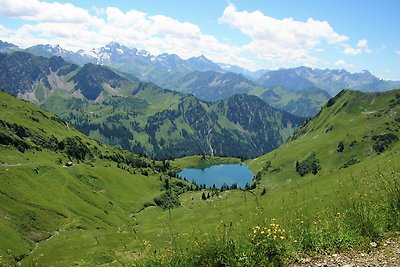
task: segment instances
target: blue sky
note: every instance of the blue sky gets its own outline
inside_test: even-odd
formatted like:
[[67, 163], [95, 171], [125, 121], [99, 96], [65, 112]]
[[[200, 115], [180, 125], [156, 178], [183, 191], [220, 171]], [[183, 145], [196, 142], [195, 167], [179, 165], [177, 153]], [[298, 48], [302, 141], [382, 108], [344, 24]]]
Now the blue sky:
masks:
[[184, 58], [203, 54], [214, 61], [239, 65], [254, 70], [263, 68], [270, 69], [294, 67], [304, 65], [316, 68], [344, 68], [352, 72], [358, 72], [367, 69], [380, 78], [400, 80], [400, 37], [399, 20], [400, 2], [393, 0], [374, 1], [370, 0], [335, 1], [327, 0], [322, 1], [310, 0], [297, 1], [279, 0], [252, 1], [238, 0], [214, 0], [192, 1], [173, 0], [89, 1], [66, 0], [52, 1], [30, 0], [19, 1], [11, 0], [0, 0], [0, 39], [16, 44], [23, 48], [40, 43], [59, 44], [66, 49], [75, 51], [81, 48], [87, 50], [103, 46], [109, 42], [116, 41], [127, 46], [147, 50], [156, 55], [164, 52], [177, 54]]

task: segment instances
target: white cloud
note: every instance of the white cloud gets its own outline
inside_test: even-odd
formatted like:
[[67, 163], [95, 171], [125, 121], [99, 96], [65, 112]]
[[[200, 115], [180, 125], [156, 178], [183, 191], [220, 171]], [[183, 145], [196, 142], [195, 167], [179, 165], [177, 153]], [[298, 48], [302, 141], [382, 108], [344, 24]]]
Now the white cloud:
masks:
[[343, 44], [344, 49], [344, 53], [347, 55], [358, 55], [364, 53], [369, 54], [373, 51], [368, 47], [368, 42], [366, 39], [363, 39], [359, 40], [355, 48], [347, 44]]
[[0, 31], [3, 39], [16, 44], [22, 47], [26, 47], [41, 43], [58, 44], [67, 49], [75, 51], [82, 48], [87, 50], [104, 45], [112, 40], [128, 46], [145, 49], [154, 54], [159, 54], [165, 52], [177, 54], [184, 58], [195, 56], [204, 55], [217, 62], [232, 62], [252, 69], [256, 67], [253, 62], [240, 55], [240, 48], [228, 44], [220, 41], [212, 35], [204, 34], [198, 25], [187, 22], [182, 22], [173, 18], [162, 15], [155, 15], [151, 16], [141, 11], [131, 10], [124, 12], [116, 7], [108, 7], [104, 9], [90, 8], [95, 15], [90, 15], [88, 11], [70, 4], [51, 3], [35, 0], [28, 0], [23, 4], [19, 1], [0, 0], [0, 15], [16, 17], [30, 22], [16, 29], [8, 29], [0, 24]]
[[334, 66], [339, 67], [353, 67], [353, 65], [351, 64], [346, 63], [343, 59], [341, 59], [337, 60], [335, 63], [334, 61]]
[[[14, 29], [0, 25], [0, 32], [2, 39], [16, 44], [23, 48], [37, 44], [58, 44], [67, 49], [75, 51], [82, 48], [87, 50], [104, 45], [112, 41], [118, 42], [127, 46], [146, 50], [156, 55], [164, 52], [173, 53], [185, 58], [202, 54], [214, 61], [239, 65], [253, 70], [260, 67], [279, 67], [299, 65], [314, 66], [319, 60], [313, 53], [321, 54], [329, 46], [347, 42], [348, 37], [335, 32], [328, 22], [316, 20], [310, 18], [303, 22], [291, 18], [277, 19], [265, 15], [259, 11], [250, 12], [244, 11], [237, 11], [235, 6], [230, 4], [226, 7], [219, 21], [239, 30], [250, 38], [249, 42], [241, 46], [235, 46], [228, 40], [203, 33], [201, 28], [197, 25], [189, 22], [182, 21], [160, 14], [152, 15], [136, 10], [123, 11], [116, 7], [99, 8], [91, 7], [89, 11], [69, 3], [47, 2], [39, 0], [26, 0], [22, 1], [8, 0], [0, 0], [0, 16], [6, 16], [20, 19], [27, 24]], [[368, 43], [361, 39], [356, 49], [368, 50]], [[250, 61], [249, 56], [258, 59]], [[262, 62], [266, 65], [260, 66], [257, 62]], [[327, 45], [323, 49], [320, 44]]]
[[265, 15], [259, 11], [250, 12], [244, 11], [238, 11], [233, 4], [229, 4], [225, 9], [222, 16], [218, 19], [220, 23], [225, 23], [239, 30], [244, 34], [251, 38], [251, 42], [243, 47], [245, 50], [254, 52], [259, 58], [273, 62], [290, 63], [310, 65], [314, 64], [318, 59], [311, 55], [311, 51], [315, 49], [320, 43], [325, 42], [330, 45], [344, 42], [348, 40], [348, 37], [337, 33], [331, 27], [328, 22], [316, 20], [310, 18], [305, 22], [295, 20], [291, 18], [277, 19]]
[[345, 66], [346, 64], [346, 62], [342, 59], [337, 60], [334, 64], [336, 66]]
[[400, 50], [396, 50], [395, 53], [398, 55], [400, 55]]
[[8, 0], [0, 0], [0, 15], [14, 17], [18, 17], [27, 20], [39, 21], [48, 22], [58, 22], [81, 23], [89, 21], [91, 18], [87, 10], [75, 6], [69, 3], [64, 4], [56, 2], [51, 3], [38, 1], [39, 0], [26, 0], [22, 1]]

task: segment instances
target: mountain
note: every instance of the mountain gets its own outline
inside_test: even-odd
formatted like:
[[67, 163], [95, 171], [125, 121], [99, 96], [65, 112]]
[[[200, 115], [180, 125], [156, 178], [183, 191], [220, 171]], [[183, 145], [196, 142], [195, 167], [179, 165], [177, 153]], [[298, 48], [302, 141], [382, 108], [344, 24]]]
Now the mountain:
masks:
[[[131, 237], [138, 231], [138, 226], [133, 219], [133, 215], [148, 206], [154, 206], [154, 198], [161, 195], [162, 180], [168, 179], [172, 185], [174, 180], [160, 171], [168, 171], [168, 167], [165, 163], [152, 161], [146, 158], [102, 144], [87, 137], [56, 116], [38, 107], [0, 91], [0, 215], [0, 246], [1, 264], [5, 266], [20, 265], [25, 266], [36, 265], [54, 265], [63, 266], [87, 260], [96, 265], [103, 264], [108, 261], [100, 256], [119, 246], [127, 248], [132, 241]], [[102, 244], [98, 246], [86, 245], [96, 240]], [[58, 244], [71, 248], [60, 250]], [[79, 250], [72, 244], [79, 244]], [[70, 249], [76, 251], [71, 254]]]
[[159, 81], [159, 85], [185, 94], [192, 94], [202, 100], [209, 102], [214, 102], [220, 100], [226, 99], [236, 94], [245, 94], [258, 96], [271, 106], [301, 117], [311, 117], [317, 114], [321, 106], [327, 102], [330, 96], [326, 91], [313, 87], [308, 87], [304, 89], [293, 91], [280, 87], [274, 87], [267, 89], [256, 84], [241, 74], [231, 73], [233, 72], [222, 73], [210, 71], [205, 72], [196, 71], [185, 74], [179, 73], [166, 77], [166, 79]]
[[264, 91], [264, 89], [240, 74], [236, 74], [231, 72], [223, 73], [212, 71], [201, 72], [199, 71], [194, 71], [186, 74], [178, 73], [169, 76], [158, 83], [161, 86], [169, 89], [187, 94], [192, 94], [204, 101], [212, 102], [228, 98], [236, 94], [250, 94], [255, 91]]
[[81, 55], [79, 52], [77, 53], [64, 49], [59, 45], [53, 45], [45, 44], [47, 45], [39, 44], [41, 45], [36, 45], [25, 49], [25, 51], [34, 55], [49, 58], [53, 56], [57, 56], [61, 57], [67, 61], [74, 64], [81, 65], [88, 63], [96, 63], [96, 61], [92, 58]]
[[19, 49], [19, 47], [13, 44], [6, 42], [4, 42], [0, 40], [0, 53], [5, 53], [10, 51], [14, 51]]
[[204, 71], [210, 70], [215, 71], [222, 71], [220, 66], [203, 56], [193, 57], [186, 60], [181, 58], [177, 55], [164, 53], [157, 56], [153, 56], [147, 51], [134, 48], [129, 48], [116, 42], [112, 42], [102, 47], [93, 49], [89, 51], [80, 50], [76, 52], [66, 50], [57, 45], [37, 45], [26, 49], [26, 51], [35, 55], [47, 57], [55, 56], [62, 56], [65, 60], [76, 64], [83, 65], [87, 63], [91, 63], [109, 66], [121, 71], [135, 75], [147, 81], [151, 81], [156, 82], [156, 78], [162, 75], [167, 75], [172, 72], [186, 72], [195, 70]]
[[17, 51], [10, 54], [0, 54], [0, 83], [2, 88], [7, 88], [7, 91], [12, 94], [29, 99], [35, 102], [40, 102], [45, 96], [47, 92], [46, 88], [52, 88], [56, 89], [58, 84], [56, 75], [54, 76], [55, 73], [68, 73], [78, 68], [78, 66], [66, 63], [61, 57], [50, 57], [52, 58], [37, 57], [25, 52]]
[[132, 86], [132, 82], [126, 78], [119, 75], [113, 71], [105, 67], [89, 63], [80, 68], [79, 71], [68, 81], [73, 81], [75, 84], [75, 88], [88, 100], [95, 100], [99, 98], [103, 93], [112, 92], [111, 94], [119, 94], [115, 92], [121, 93], [128, 89]]
[[319, 112], [321, 107], [331, 98], [329, 94], [325, 91], [317, 88], [311, 88], [294, 91], [289, 90], [282, 87], [275, 87], [268, 89], [261, 94], [260, 97], [262, 99], [272, 106], [288, 112], [295, 115], [305, 117], [313, 117]]
[[244, 75], [244, 76], [253, 81], [257, 80], [259, 78], [263, 75], [270, 71], [266, 69], [262, 69], [255, 71], [251, 71], [245, 68], [235, 65], [223, 63], [219, 63], [219, 64], [223, 70], [227, 72], [231, 72]]
[[311, 88], [316, 86], [315, 84], [298, 74], [295, 70], [291, 69], [283, 69], [275, 71], [271, 71], [267, 73], [260, 77], [257, 81], [260, 85], [266, 88], [276, 87], [279, 86], [288, 89], [292, 91], [296, 91]]
[[[270, 169], [264, 169], [263, 174], [268, 179], [263, 182], [274, 181], [287, 182], [289, 177], [300, 177], [308, 174], [312, 176], [311, 171], [319, 174], [313, 179], [316, 183], [332, 181], [330, 177], [349, 175], [348, 168], [358, 172], [367, 166], [375, 168], [380, 164], [390, 163], [398, 158], [400, 122], [399, 112], [400, 108], [400, 89], [390, 91], [378, 93], [365, 93], [357, 91], [344, 90], [327, 102], [316, 116], [297, 129], [290, 141], [276, 150], [253, 161], [254, 167], [260, 170], [265, 163], [270, 161]], [[305, 170], [293, 163], [302, 163], [312, 154], [318, 164], [318, 168]], [[276, 168], [280, 168], [283, 172], [272, 172]]]
[[[156, 56], [151, 55], [148, 51], [129, 48], [113, 41], [105, 46], [87, 51], [81, 50], [77, 52], [68, 51], [58, 46], [46, 45], [38, 45], [27, 49], [30, 53], [47, 57], [54, 55], [60, 56], [69, 62], [81, 65], [90, 63], [108, 66], [123, 73], [139, 77], [142, 81], [153, 82], [163, 87], [186, 93], [191, 93], [206, 101], [214, 101], [226, 98], [238, 93], [245, 93], [260, 96], [267, 90], [279, 87], [293, 92], [296, 96], [291, 97], [292, 102], [283, 104], [263, 97], [269, 104], [294, 114], [306, 117], [314, 115], [318, 112], [320, 101], [311, 95], [305, 96], [308, 89], [318, 88], [328, 92], [331, 97], [344, 88], [365, 91], [384, 91], [399, 87], [400, 81], [387, 81], [379, 79], [367, 71], [359, 73], [350, 73], [345, 70], [315, 69], [300, 67], [289, 69], [281, 69], [273, 71], [263, 70], [253, 72], [235, 65], [215, 63], [203, 56], [183, 59], [176, 55], [166, 53]], [[285, 100], [288, 93], [283, 93], [280, 98]], [[302, 111], [303, 107], [307, 109]]]
[[368, 92], [373, 91], [383, 91], [398, 88], [400, 85], [400, 81], [386, 81], [376, 77], [366, 70], [359, 73], [350, 73], [345, 70], [333, 70], [327, 69], [323, 70], [319, 69], [313, 69], [305, 67], [297, 67], [299, 68], [287, 69], [282, 69], [266, 73], [257, 80], [257, 83], [264, 87], [268, 88], [280, 86], [292, 91], [296, 91], [311, 88], [319, 88], [326, 91], [333, 96], [343, 89], [350, 89], [364, 91]]
[[[151, 83], [140, 83], [135, 87], [131, 96], [113, 96], [105, 99], [100, 103], [93, 103], [85, 101], [68, 100], [62, 105], [66, 106], [60, 111], [60, 106], [52, 103], [60, 103], [61, 98], [52, 97], [42, 105], [49, 110], [57, 111], [59, 115], [86, 134], [104, 142], [149, 155], [158, 158], [167, 158], [198, 154], [225, 155], [241, 157], [249, 157], [269, 151], [285, 141], [302, 120], [287, 113], [273, 109], [257, 97], [244, 95], [234, 96], [211, 105], [201, 101], [193, 96], [188, 96], [163, 89]], [[246, 114], [246, 119], [237, 119], [238, 114]], [[73, 111], [67, 108], [74, 105]]]
[[222, 70], [221, 66], [219, 64], [215, 63], [204, 56], [202, 55], [197, 57], [192, 57], [187, 60], [187, 64], [194, 70], [201, 71], [212, 71], [221, 72]]
[[126, 78], [119, 75], [107, 68], [99, 65], [94, 65], [90, 63], [80, 68], [76, 65], [68, 63], [61, 57], [55, 56], [48, 58], [18, 51], [11, 54], [1, 54], [0, 59], [0, 83], [2, 88], [6, 88], [7, 92], [36, 103], [41, 103], [53, 94], [62, 91], [67, 91], [72, 94], [77, 98], [82, 97], [88, 100], [95, 100], [105, 93], [110, 92], [110, 94], [121, 94], [132, 86], [132, 82]]
[[[0, 87], [13, 94], [39, 104], [46, 109], [55, 113], [86, 134], [103, 142], [157, 158], [168, 158], [187, 155], [204, 154], [249, 157], [262, 154], [275, 148], [286, 140], [302, 120], [285, 112], [274, 109], [255, 96], [232, 96], [226, 100], [209, 104], [194, 97], [163, 89], [152, 83], [141, 82], [137, 79], [130, 80], [106, 67], [89, 63], [81, 67], [66, 62], [60, 57], [47, 58], [34, 56], [25, 52], [2, 55], [0, 62]], [[246, 114], [246, 120], [234, 118], [236, 114]], [[236, 84], [235, 80], [230, 84]]]
[[[89, 63], [106, 65], [125, 73], [133, 74], [145, 81], [149, 81], [161, 84], [171, 77], [178, 74], [183, 75], [193, 71], [198, 71], [205, 72], [209, 71], [222, 72], [231, 72], [244, 75], [251, 80], [255, 80], [261, 86], [266, 88], [281, 87], [293, 91], [311, 88], [319, 88], [326, 91], [332, 96], [336, 94], [341, 90], [345, 88], [364, 91], [383, 91], [393, 89], [399, 87], [400, 81], [388, 81], [377, 78], [368, 71], [363, 71], [359, 73], [350, 73], [345, 70], [329, 69], [314, 69], [303, 66], [289, 69], [281, 69], [273, 71], [261, 70], [253, 72], [241, 67], [229, 64], [215, 63], [203, 56], [188, 58], [190, 59], [183, 59], [176, 55], [166, 53], [156, 56], [151, 55], [148, 51], [144, 50], [132, 49], [115, 42], [111, 42], [103, 47], [93, 49], [89, 51], [80, 50], [76, 52], [66, 50], [57, 45], [38, 45], [25, 49], [29, 52], [41, 56], [50, 57], [55, 55], [63, 57], [67, 61], [75, 64], [82, 65]], [[15, 46], [7, 43], [8, 46]], [[3, 47], [6, 43], [2, 42]]]

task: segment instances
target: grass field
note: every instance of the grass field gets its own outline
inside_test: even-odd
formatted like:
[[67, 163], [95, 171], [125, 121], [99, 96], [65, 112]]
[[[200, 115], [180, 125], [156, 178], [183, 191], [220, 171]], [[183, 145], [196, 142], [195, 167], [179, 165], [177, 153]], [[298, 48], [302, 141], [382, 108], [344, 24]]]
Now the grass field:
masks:
[[[257, 188], [250, 191], [232, 190], [217, 193], [208, 200], [201, 200], [202, 191], [190, 191], [179, 195], [181, 207], [163, 210], [154, 205], [153, 199], [160, 194], [165, 175], [147, 168], [149, 175], [140, 175], [145, 168], [129, 169], [118, 168], [115, 161], [97, 158], [93, 160], [77, 162], [70, 168], [63, 167], [67, 155], [53, 151], [29, 149], [22, 153], [9, 146], [1, 145], [0, 190], [0, 248], [1, 260], [7, 264], [20, 261], [23, 266], [37, 265], [55, 265], [59, 266], [135, 265], [197, 266], [200, 262], [206, 266], [224, 265], [253, 266], [272, 264], [281, 265], [303, 253], [328, 251], [364, 245], [400, 230], [400, 186], [399, 101], [399, 90], [381, 94], [364, 94], [348, 91], [330, 102], [318, 116], [299, 129], [296, 138], [264, 156], [246, 161], [257, 179]], [[0, 117], [4, 121], [17, 112], [19, 122], [32, 131], [51, 130], [58, 139], [78, 133], [43, 117], [40, 125], [30, 118], [32, 105], [18, 101], [18, 106], [11, 106], [12, 100], [7, 99], [9, 114]], [[195, 156], [168, 161], [174, 170], [186, 167], [205, 167], [213, 164], [239, 162], [239, 159], [214, 158]], [[301, 176], [295, 166], [304, 164], [314, 151], [313, 163], [319, 164], [316, 174], [309, 173]], [[83, 140], [105, 152], [114, 148], [102, 146], [82, 136]]]

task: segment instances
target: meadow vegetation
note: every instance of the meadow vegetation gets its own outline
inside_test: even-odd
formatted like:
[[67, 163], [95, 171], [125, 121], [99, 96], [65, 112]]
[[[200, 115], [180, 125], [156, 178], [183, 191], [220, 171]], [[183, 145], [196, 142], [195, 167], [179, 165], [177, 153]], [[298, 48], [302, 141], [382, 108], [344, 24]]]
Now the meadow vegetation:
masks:
[[[362, 248], [389, 235], [396, 235], [400, 230], [400, 177], [399, 106], [400, 90], [385, 93], [373, 94], [345, 91], [328, 103], [317, 116], [302, 126], [291, 140], [268, 154], [245, 161], [254, 174], [256, 187], [248, 190], [229, 190], [213, 194], [211, 189], [192, 188], [190, 183], [173, 177], [179, 168], [199, 166], [225, 162], [237, 162], [241, 160], [197, 156], [165, 161], [153, 161], [118, 149], [103, 145], [86, 137], [51, 115], [25, 102], [14, 100], [10, 96], [2, 95], [0, 118], [3, 122], [0, 161], [0, 237], [0, 248], [1, 262], [6, 265], [19, 263], [23, 266], [40, 265], [68, 266], [72, 265], [198, 266], [281, 266], [295, 260], [305, 253], [310, 254], [318, 252], [329, 253], [348, 248]], [[64, 167], [67, 160], [73, 160], [73, 167]], [[22, 149], [14, 145], [23, 143], [27, 146]], [[209, 193], [210, 197], [202, 200], [202, 195]]]

